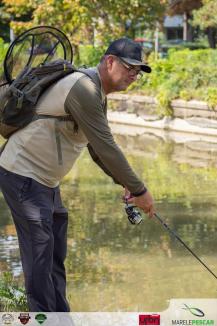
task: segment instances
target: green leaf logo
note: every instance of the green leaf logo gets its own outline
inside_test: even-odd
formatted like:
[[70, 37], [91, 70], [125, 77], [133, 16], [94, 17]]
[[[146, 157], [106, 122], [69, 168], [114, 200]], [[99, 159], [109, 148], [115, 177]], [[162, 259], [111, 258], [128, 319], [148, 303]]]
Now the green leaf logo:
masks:
[[41, 324], [45, 321], [46, 321], [47, 317], [45, 314], [40, 313], [35, 316], [35, 321], [36, 319], [38, 323]]

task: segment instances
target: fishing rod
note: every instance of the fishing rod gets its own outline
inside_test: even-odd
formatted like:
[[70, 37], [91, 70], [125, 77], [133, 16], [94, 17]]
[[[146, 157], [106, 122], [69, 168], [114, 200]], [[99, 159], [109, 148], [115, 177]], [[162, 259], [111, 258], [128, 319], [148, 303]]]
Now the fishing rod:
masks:
[[[171, 234], [191, 253], [217, 280], [217, 275], [197, 256], [187, 245], [179, 236], [179, 235], [166, 224], [158, 213], [154, 213], [154, 215], [160, 222], [169, 232]], [[129, 221], [133, 224], [140, 224], [142, 221], [143, 220], [140, 212], [137, 209], [136, 210], [134, 205], [130, 203], [129, 204], [126, 197], [125, 200], [125, 210], [127, 214]]]
[[154, 213], [154, 215], [167, 230], [180, 242], [202, 265], [217, 279], [217, 275], [200, 259], [187, 245], [176, 233], [176, 232], [169, 227], [162, 219], [158, 213]]

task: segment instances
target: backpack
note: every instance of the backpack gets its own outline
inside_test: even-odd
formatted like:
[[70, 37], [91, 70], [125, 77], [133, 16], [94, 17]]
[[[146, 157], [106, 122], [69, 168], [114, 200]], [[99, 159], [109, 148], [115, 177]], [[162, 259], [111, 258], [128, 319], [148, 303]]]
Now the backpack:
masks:
[[18, 77], [12, 83], [0, 98], [0, 135], [8, 139], [14, 132], [24, 127], [37, 118], [41, 118], [35, 114], [35, 107], [41, 94], [50, 86], [55, 82], [64, 77], [68, 74], [74, 72], [75, 70], [69, 62], [63, 60], [59, 60], [38, 67], [29, 69], [26, 67]]
[[67, 37], [62, 32], [55, 28], [47, 26], [39, 26], [28, 30], [16, 38], [9, 48], [4, 61], [4, 79], [7, 81], [2, 84], [0, 95], [0, 135], [7, 139], [16, 131], [26, 126], [31, 122], [40, 117], [36, 115], [35, 108], [39, 98], [47, 88], [60, 79], [71, 73], [78, 70], [73, 67], [72, 62], [72, 58], [73, 54], [71, 45]]

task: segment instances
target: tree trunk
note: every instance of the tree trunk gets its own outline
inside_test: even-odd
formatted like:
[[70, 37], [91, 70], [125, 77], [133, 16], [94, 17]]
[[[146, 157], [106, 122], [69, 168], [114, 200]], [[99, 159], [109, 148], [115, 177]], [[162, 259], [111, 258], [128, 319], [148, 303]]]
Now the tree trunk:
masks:
[[183, 40], [186, 41], [187, 41], [187, 37], [188, 25], [188, 19], [187, 14], [188, 13], [184, 12], [183, 17]]
[[192, 14], [188, 13], [187, 16], [187, 41], [189, 42], [193, 42], [194, 40], [195, 28], [191, 25], [192, 24], [188, 22], [190, 22], [192, 18]]
[[216, 28], [210, 27], [208, 27], [206, 32], [207, 34], [209, 45], [210, 47], [214, 49], [216, 48], [217, 36], [217, 32]]

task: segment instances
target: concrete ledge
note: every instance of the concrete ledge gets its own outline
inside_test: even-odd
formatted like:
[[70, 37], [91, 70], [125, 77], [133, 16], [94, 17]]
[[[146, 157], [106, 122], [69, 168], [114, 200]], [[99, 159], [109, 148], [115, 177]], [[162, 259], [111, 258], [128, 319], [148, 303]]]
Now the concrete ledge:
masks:
[[115, 93], [108, 95], [108, 97], [109, 100], [123, 101], [130, 100], [132, 102], [142, 103], [157, 104], [157, 100], [154, 97], [141, 95], [135, 95], [118, 93]]
[[[147, 96], [139, 95], [123, 94], [115, 93], [108, 96], [109, 103], [109, 107], [114, 110], [121, 112], [125, 111], [129, 113], [135, 113], [141, 116], [155, 115], [156, 117], [157, 112], [156, 108], [157, 106], [157, 102], [156, 98]], [[187, 101], [180, 99], [176, 99], [171, 102], [175, 118], [184, 118], [184, 119], [192, 117], [198, 117], [212, 119], [217, 120], [217, 108], [214, 110], [210, 109], [207, 103], [202, 101], [195, 100]]]
[[162, 119], [153, 121], [148, 120], [148, 121], [140, 117], [135, 114], [126, 113], [122, 112], [108, 112], [108, 118], [109, 122], [128, 125], [134, 125], [132, 126], [160, 129], [171, 131], [177, 131], [181, 132], [213, 136], [217, 137], [217, 123], [213, 128], [203, 127], [199, 126], [188, 122], [188, 121], [178, 118], [174, 118], [174, 119], [166, 117]]
[[186, 101], [181, 99], [177, 99], [172, 101], [172, 106], [176, 108], [176, 107], [183, 108], [189, 108], [195, 110], [208, 110], [210, 111], [208, 106], [206, 102], [194, 100]]

